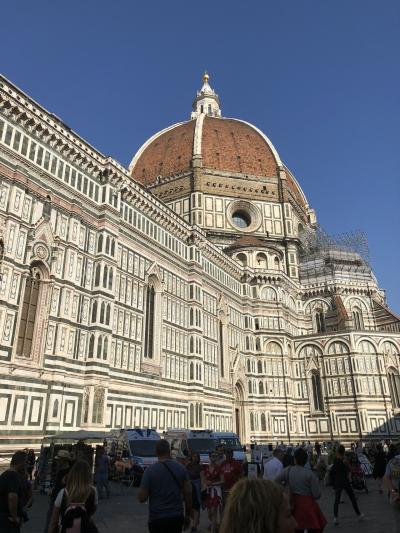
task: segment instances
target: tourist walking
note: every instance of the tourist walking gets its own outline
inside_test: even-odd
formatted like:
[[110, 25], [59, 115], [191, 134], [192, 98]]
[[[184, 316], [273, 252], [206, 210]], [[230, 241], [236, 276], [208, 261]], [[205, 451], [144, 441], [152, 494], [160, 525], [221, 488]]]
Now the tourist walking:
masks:
[[355, 495], [350, 482], [350, 470], [349, 466], [345, 461], [345, 449], [343, 445], [340, 445], [337, 450], [336, 457], [330, 471], [330, 476], [335, 493], [334, 506], [334, 522], [337, 526], [339, 524], [338, 515], [339, 505], [342, 492], [344, 490], [347, 494], [352, 504], [354, 510], [360, 521], [366, 517], [360, 512]]
[[384, 475], [385, 475], [387, 463], [385, 451], [384, 453], [382, 444], [378, 444], [374, 456], [373, 478], [376, 479], [379, 493], [383, 494], [383, 488], [382, 484]]
[[30, 449], [27, 456], [27, 461], [26, 468], [29, 479], [31, 482], [33, 479], [33, 472], [35, 465], [36, 458], [35, 453], [33, 449]]
[[100, 499], [104, 498], [103, 497], [103, 493], [104, 491], [107, 499], [110, 497], [109, 484], [109, 471], [110, 461], [104, 447], [99, 447], [97, 457], [96, 473], [95, 476], [98, 494]]
[[316, 453], [316, 457], [317, 461], [316, 460], [317, 464], [319, 460], [320, 460], [322, 447], [320, 443], [317, 441], [316, 440], [314, 448]]
[[221, 519], [222, 509], [222, 492], [223, 478], [219, 462], [219, 453], [215, 451], [209, 454], [210, 462], [203, 470], [201, 475], [202, 485], [202, 494], [204, 494], [204, 502], [207, 509], [209, 521], [209, 528], [213, 533], [217, 531]]
[[9, 469], [4, 472], [0, 477], [0, 529], [1, 533], [19, 533], [21, 524], [23, 509], [23, 485], [22, 480], [26, 473], [26, 464], [27, 454], [22, 451], [18, 451], [12, 457]]
[[98, 502], [97, 492], [95, 488], [92, 484], [92, 478], [91, 469], [88, 463], [82, 460], [77, 460], [71, 468], [66, 479], [66, 486], [60, 490], [54, 502], [53, 511], [48, 529], [48, 533], [63, 533], [70, 528], [81, 528], [75, 530], [87, 533], [97, 533], [98, 529], [94, 523], [92, 518], [97, 508]]
[[148, 526], [150, 533], [180, 533], [183, 528], [187, 529], [190, 525], [192, 501], [191, 485], [187, 469], [171, 458], [169, 442], [161, 439], [156, 446], [156, 454], [158, 458], [158, 462], [148, 467], [143, 475], [137, 499], [142, 503], [149, 501], [149, 519]]
[[66, 481], [66, 477], [69, 472], [71, 468], [71, 456], [69, 450], [59, 450], [56, 459], [56, 475], [53, 488], [49, 496], [49, 505], [46, 517], [44, 533], [48, 533], [49, 526], [53, 511], [54, 503], [61, 489], [65, 488]]
[[236, 483], [231, 492], [225, 509], [219, 533], [242, 533], [246, 532], [257, 533], [295, 533], [296, 522], [291, 512], [289, 502], [283, 491], [282, 487], [271, 481], [259, 479], [249, 479], [245, 478]]
[[229, 448], [225, 450], [225, 460], [221, 463], [220, 467], [220, 471], [223, 479], [223, 505], [225, 505], [227, 497], [233, 487], [243, 475], [243, 469], [242, 465], [238, 460], [234, 459], [234, 454], [233, 450]]
[[[400, 454], [397, 452], [387, 464], [384, 480], [386, 486], [389, 491], [389, 500], [392, 508], [395, 527], [394, 530], [395, 533], [400, 533]], [[392, 447], [392, 444], [389, 449], [392, 449], [393, 454], [396, 447]]]
[[280, 475], [283, 470], [283, 459], [284, 455], [283, 451], [279, 448], [275, 448], [273, 452], [273, 457], [264, 464], [264, 470], [263, 479], [273, 481]]
[[307, 450], [300, 448], [295, 451], [294, 457], [295, 461], [295, 466], [290, 466], [284, 469], [282, 473], [276, 478], [276, 482], [285, 484], [291, 497], [294, 517], [297, 523], [296, 533], [302, 533], [306, 530], [310, 533], [321, 533], [327, 522], [317, 502], [321, 495], [321, 490], [319, 482], [313, 472], [309, 469], [305, 468], [308, 458]]
[[201, 500], [201, 476], [202, 466], [200, 462], [200, 456], [197, 452], [193, 452], [191, 456], [191, 460], [187, 466], [187, 470], [192, 487], [192, 514], [191, 512], [192, 524], [191, 531], [196, 532], [199, 525], [200, 518]]

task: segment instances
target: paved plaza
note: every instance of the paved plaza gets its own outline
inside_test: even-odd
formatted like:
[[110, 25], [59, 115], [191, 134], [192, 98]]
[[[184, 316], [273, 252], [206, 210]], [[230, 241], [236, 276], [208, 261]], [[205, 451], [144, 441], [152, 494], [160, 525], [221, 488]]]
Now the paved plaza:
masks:
[[[348, 498], [344, 496], [344, 503], [340, 507], [340, 526], [333, 526], [332, 521], [333, 492], [331, 488], [324, 488], [321, 503], [324, 512], [329, 521], [324, 533], [392, 533], [393, 525], [391, 509], [384, 495], [380, 495], [374, 486], [374, 480], [369, 480], [370, 494], [357, 493], [360, 509], [366, 514], [367, 518], [362, 524], [357, 521]], [[113, 494], [110, 500], [101, 500], [95, 517], [100, 533], [146, 533], [147, 516], [148, 508], [147, 504], [139, 504], [137, 500], [137, 489], [112, 485]], [[23, 528], [22, 533], [43, 533], [44, 519], [47, 507], [47, 497], [36, 494], [34, 506], [30, 512], [30, 520]], [[202, 512], [200, 533], [207, 532], [206, 512]]]

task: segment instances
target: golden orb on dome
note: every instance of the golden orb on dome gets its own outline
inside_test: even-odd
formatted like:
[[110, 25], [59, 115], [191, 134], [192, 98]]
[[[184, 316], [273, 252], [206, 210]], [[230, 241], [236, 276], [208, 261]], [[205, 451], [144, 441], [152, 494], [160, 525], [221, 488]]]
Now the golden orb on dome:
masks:
[[208, 82], [209, 78], [209, 75], [207, 71], [205, 71], [203, 75], [203, 80], [204, 82]]

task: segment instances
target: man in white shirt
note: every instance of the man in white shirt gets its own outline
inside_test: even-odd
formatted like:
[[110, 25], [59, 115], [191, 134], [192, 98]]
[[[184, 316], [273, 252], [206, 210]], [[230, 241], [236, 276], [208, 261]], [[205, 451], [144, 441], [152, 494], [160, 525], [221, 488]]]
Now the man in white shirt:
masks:
[[264, 464], [264, 472], [263, 479], [268, 480], [274, 481], [277, 477], [283, 470], [283, 466], [282, 462], [284, 453], [280, 448], [276, 448], [273, 452], [273, 458], [268, 461]]

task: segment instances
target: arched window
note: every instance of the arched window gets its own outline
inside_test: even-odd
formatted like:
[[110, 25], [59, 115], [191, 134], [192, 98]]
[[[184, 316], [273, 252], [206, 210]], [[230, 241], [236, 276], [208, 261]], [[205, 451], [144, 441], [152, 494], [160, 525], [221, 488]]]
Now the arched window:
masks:
[[364, 328], [362, 313], [360, 309], [356, 308], [352, 311], [353, 325], [354, 329], [357, 330], [363, 330]]
[[193, 336], [190, 336], [189, 343], [189, 351], [190, 353], [194, 353], [194, 340]]
[[115, 254], [115, 239], [112, 239], [111, 246], [111, 248], [110, 255], [114, 256]]
[[89, 341], [88, 354], [88, 358], [93, 358], [94, 354], [94, 346], [95, 338], [93, 334], [90, 337]]
[[202, 368], [200, 363], [199, 368], [199, 379], [201, 382], [202, 378]]
[[53, 418], [56, 418], [58, 416], [59, 406], [59, 401], [60, 400], [56, 399], [53, 404], [52, 415]]
[[31, 356], [33, 336], [34, 336], [35, 323], [37, 315], [37, 308], [39, 297], [40, 282], [41, 280], [39, 272], [31, 270], [26, 282], [22, 306], [21, 313], [21, 317], [19, 326], [17, 348], [17, 354], [22, 357], [28, 358]]
[[251, 372], [251, 366], [250, 359], [247, 359], [247, 372], [251, 373], [249, 372]]
[[261, 416], [261, 429], [262, 431], [266, 431], [266, 418], [265, 413], [262, 413]]
[[245, 341], [246, 350], [250, 350], [250, 337], [248, 336], [246, 336]]
[[102, 252], [103, 246], [103, 236], [104, 235], [100, 234], [98, 240], [97, 253]]
[[323, 411], [324, 406], [323, 401], [322, 388], [321, 379], [320, 375], [318, 371], [314, 371], [311, 375], [312, 394], [313, 406], [313, 410], [318, 411]]
[[274, 258], [274, 268], [275, 270], [279, 270], [280, 268], [280, 261], [278, 257], [276, 255]]
[[83, 403], [82, 408], [83, 414], [82, 419], [84, 424], [88, 423], [89, 411], [89, 391], [87, 390], [85, 390], [83, 397]]
[[257, 364], [258, 369], [258, 373], [261, 374], [263, 370], [262, 367], [262, 362], [260, 359]]
[[106, 288], [107, 288], [108, 271], [108, 266], [106, 265], [104, 266], [103, 275], [103, 287]]
[[251, 395], [252, 392], [252, 383], [249, 379], [248, 386], [248, 390]]
[[192, 380], [194, 379], [194, 366], [193, 362], [191, 362], [189, 368], [189, 379]]
[[192, 404], [190, 404], [189, 411], [189, 424], [192, 429], [194, 426], [194, 405]]
[[92, 423], [97, 424], [102, 424], [103, 422], [104, 404], [104, 389], [99, 388], [95, 391], [93, 404]]
[[219, 341], [220, 361], [220, 367], [221, 377], [224, 378], [224, 350], [223, 329], [223, 324], [221, 320], [219, 322]]
[[111, 267], [109, 271], [108, 285], [108, 289], [111, 290], [112, 290], [113, 284], [113, 270]]
[[105, 251], [108, 255], [110, 252], [110, 238], [111, 237], [107, 236], [106, 241]]
[[326, 330], [325, 317], [324, 313], [322, 309], [320, 309], [316, 311], [315, 317], [316, 329], [317, 333], [325, 332]]
[[256, 257], [256, 264], [257, 268], [261, 268], [266, 269], [268, 268], [268, 263], [267, 256], [263, 253], [258, 253]]
[[107, 360], [108, 354], [108, 341], [107, 337], [104, 337], [103, 352], [103, 360]]
[[99, 264], [96, 265], [95, 276], [95, 286], [99, 286], [100, 282], [100, 277], [101, 265]]
[[146, 312], [145, 335], [145, 357], [152, 359], [154, 355], [154, 324], [155, 302], [155, 290], [153, 286], [147, 286], [146, 305]]
[[260, 381], [259, 384], [259, 393], [260, 395], [264, 395], [264, 386], [262, 381]]
[[105, 303], [103, 302], [101, 303], [100, 312], [100, 323], [103, 324], [105, 323]]
[[250, 414], [250, 427], [251, 431], [254, 431], [254, 414], [252, 411]]
[[192, 307], [191, 306], [189, 313], [189, 324], [191, 327], [194, 323], [194, 311]]
[[261, 350], [261, 342], [259, 337], [257, 337], [256, 340], [256, 350], [259, 351]]
[[202, 425], [203, 415], [203, 410], [201, 402], [199, 405], [199, 426], [202, 427], [203, 423]]
[[110, 325], [110, 309], [111, 307], [109, 303], [106, 308], [106, 317], [105, 321], [106, 325]]
[[100, 359], [102, 355], [103, 345], [103, 337], [99, 336], [98, 338], [97, 349], [97, 358]]
[[390, 392], [393, 408], [400, 408], [400, 378], [399, 373], [395, 368], [390, 368], [388, 372], [388, 377]]
[[240, 262], [243, 267], [246, 267], [248, 263], [246, 254], [242, 253], [238, 253], [236, 257], [236, 260]]
[[98, 305], [96, 300], [95, 300], [92, 305], [92, 307], [91, 322], [93, 323], [97, 321], [97, 309]]

